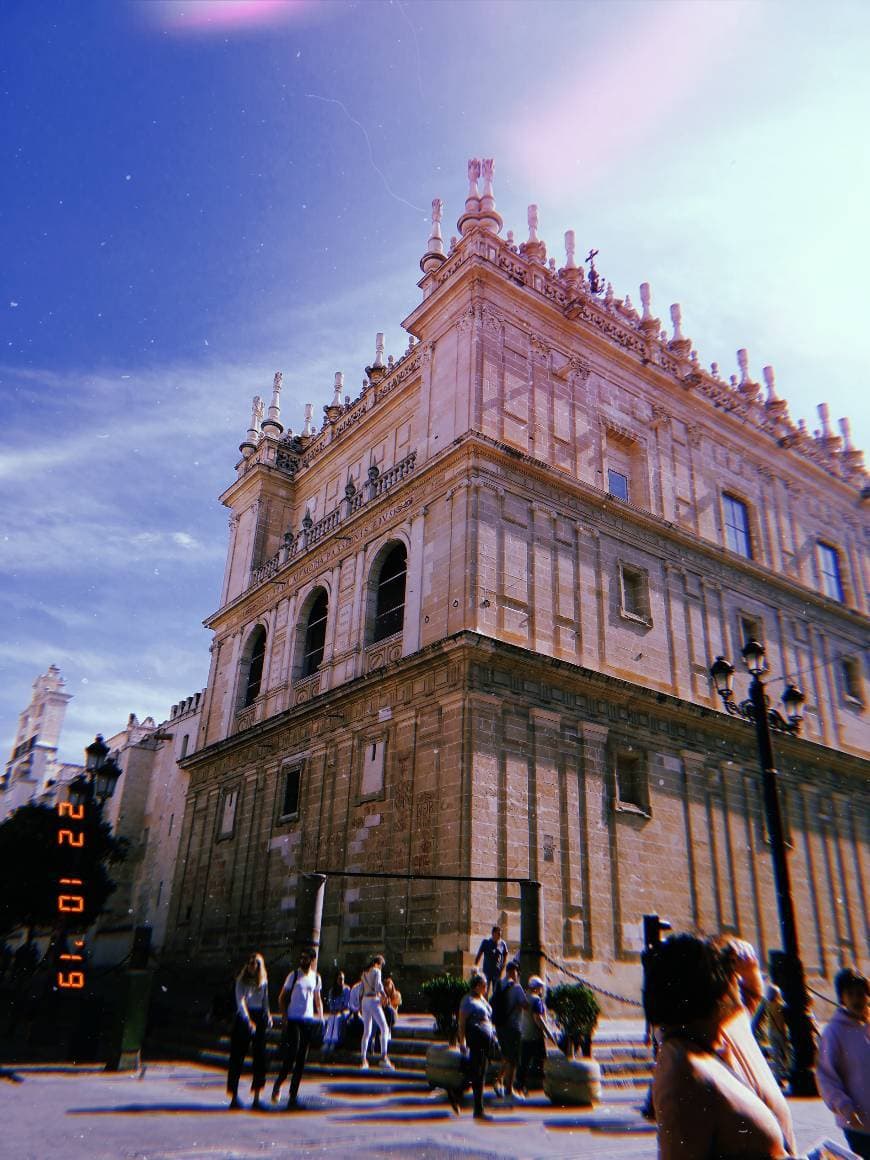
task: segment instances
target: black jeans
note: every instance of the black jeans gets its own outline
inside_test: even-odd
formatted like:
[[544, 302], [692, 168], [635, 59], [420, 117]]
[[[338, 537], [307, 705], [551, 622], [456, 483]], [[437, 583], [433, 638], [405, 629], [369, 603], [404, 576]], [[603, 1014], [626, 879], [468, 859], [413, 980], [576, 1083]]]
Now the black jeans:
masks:
[[466, 1082], [470, 1083], [472, 1089], [475, 1114], [481, 1114], [483, 1110], [483, 1095], [489, 1055], [488, 1046], [477, 1036], [473, 1036], [468, 1042], [469, 1051], [466, 1075]]
[[528, 1076], [530, 1071], [542, 1073], [544, 1061], [546, 1057], [546, 1048], [543, 1040], [522, 1040], [520, 1046], [519, 1064], [517, 1069], [514, 1087], [519, 1090], [526, 1089]]
[[865, 1160], [870, 1160], [870, 1133], [859, 1131], [852, 1129], [843, 1129], [843, 1131], [850, 1149]]
[[257, 1093], [265, 1085], [266, 1069], [266, 1031], [267, 1027], [266, 1014], [262, 1009], [252, 1009], [250, 1013], [256, 1028], [252, 1035], [247, 1022], [241, 1014], [236, 1013], [232, 1030], [227, 1082], [227, 1091], [232, 1097], [237, 1097], [239, 1081], [245, 1057], [253, 1038], [252, 1053], [253, 1065], [252, 1090]]
[[285, 1028], [283, 1044], [283, 1061], [278, 1077], [275, 1082], [275, 1089], [280, 1087], [292, 1071], [289, 1102], [293, 1104], [296, 1100], [315, 1025], [309, 1020], [288, 1020]]

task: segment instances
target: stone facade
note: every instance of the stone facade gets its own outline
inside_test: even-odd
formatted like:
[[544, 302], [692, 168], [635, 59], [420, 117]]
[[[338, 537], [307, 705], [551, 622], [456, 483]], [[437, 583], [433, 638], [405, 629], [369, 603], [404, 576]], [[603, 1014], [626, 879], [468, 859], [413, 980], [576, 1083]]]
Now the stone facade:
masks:
[[[766, 366], [766, 394], [751, 378], [745, 351], [732, 383], [702, 369], [673, 306], [670, 336], [652, 314], [648, 285], [641, 286], [642, 314], [574, 263], [572, 234], [564, 268], [549, 263], [531, 210], [528, 242], [502, 237], [486, 161], [482, 194], [473, 167], [459, 237], [445, 254], [436, 201], [418, 306], [403, 324], [413, 337], [401, 358], [384, 361], [381, 341], [358, 399], [343, 398], [340, 375], [319, 431], [284, 432], [277, 374], [269, 408], [256, 398], [235, 481], [221, 498], [232, 514], [222, 605], [208, 622], [215, 634], [197, 752], [182, 763], [190, 779], [170, 920], [169, 953], [200, 963], [225, 963], [255, 945], [274, 958], [286, 957], [300, 871], [410, 872], [409, 881], [330, 877], [324, 914], [323, 953], [344, 963], [380, 947], [404, 975], [450, 963], [464, 966], [494, 920], [517, 942], [519, 887], [515, 882], [460, 884], [426, 880], [434, 873], [540, 880], [548, 953], [603, 984], [637, 995], [641, 915], [657, 910], [682, 929], [738, 931], [766, 950], [779, 945], [753, 730], [723, 712], [707, 671], [716, 654], [736, 657], [748, 636], [766, 641], [772, 698], [793, 678], [807, 695], [802, 736], [777, 738], [805, 966], [825, 979], [845, 960], [867, 960], [867, 788], [865, 474], [844, 420], [834, 436], [824, 405], [816, 435], [792, 423]], [[405, 560], [403, 606], [389, 622], [387, 572]]]

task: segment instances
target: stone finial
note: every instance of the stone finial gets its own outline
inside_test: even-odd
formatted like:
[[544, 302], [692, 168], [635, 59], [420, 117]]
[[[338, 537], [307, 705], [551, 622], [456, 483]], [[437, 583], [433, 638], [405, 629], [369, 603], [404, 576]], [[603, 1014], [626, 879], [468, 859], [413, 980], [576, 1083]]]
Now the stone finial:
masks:
[[383, 378], [387, 371], [384, 358], [384, 332], [377, 332], [376, 337], [376, 345], [375, 358], [373, 364], [366, 368], [366, 373], [370, 381], [378, 381]]
[[304, 409], [304, 425], [302, 434], [307, 437], [310, 437], [313, 433], [312, 421], [313, 413], [313, 404], [309, 403], [306, 403]]
[[528, 240], [520, 245], [520, 253], [529, 260], [544, 264], [546, 260], [546, 245], [539, 239], [537, 231], [539, 222], [537, 204], [528, 205], [527, 218], [529, 233]]
[[780, 401], [776, 392], [775, 375], [774, 368], [770, 365], [762, 367], [762, 373], [765, 385], [767, 391], [766, 404], [770, 405]]
[[457, 224], [461, 235], [464, 236], [477, 226], [481, 207], [481, 195], [477, 184], [481, 174], [481, 164], [479, 159], [473, 158], [468, 161], [469, 192], [466, 199], [464, 211]]
[[260, 439], [264, 407], [264, 403], [260, 395], [254, 395], [252, 402], [252, 407], [250, 423], [245, 440], [239, 445], [239, 449], [247, 460], [253, 453]]
[[681, 327], [682, 323], [681, 308], [679, 303], [675, 303], [670, 306], [670, 315], [673, 327], [673, 336], [668, 345], [670, 350], [674, 352], [678, 357], [684, 357], [691, 349], [691, 340], [683, 335]]
[[775, 421], [786, 420], [788, 411], [788, 403], [777, 395], [774, 368], [769, 365], [762, 368], [762, 372], [767, 394], [765, 401], [765, 408]]
[[443, 203], [439, 197], [432, 200], [431, 232], [427, 245], [427, 250], [420, 262], [420, 266], [424, 273], [436, 269], [446, 260], [441, 229]]
[[843, 416], [838, 422], [842, 438], [842, 455], [845, 468], [849, 472], [855, 471], [863, 473], [864, 463], [864, 453], [853, 446], [849, 419]]
[[720, 371], [718, 362], [712, 362], [710, 366], [710, 373], [714, 379], [720, 379]]
[[480, 201], [480, 228], [488, 232], [499, 234], [504, 221], [496, 210], [493, 189], [494, 162], [492, 158], [482, 160], [482, 169], [484, 185]]
[[566, 253], [566, 270], [572, 270], [577, 268], [576, 264], [575, 255], [576, 250], [575, 233], [573, 230], [567, 230], [564, 236]]
[[742, 395], [749, 401], [754, 401], [758, 396], [760, 392], [760, 386], [750, 378], [748, 366], [748, 352], [745, 348], [741, 348], [737, 353], [738, 366], [740, 371], [739, 389]]
[[842, 443], [840, 436], [834, 434], [831, 428], [829, 413], [829, 408], [827, 403], [822, 403], [818, 405], [817, 410], [821, 423], [821, 441], [826, 451], [831, 452], [839, 451]]
[[337, 371], [334, 376], [334, 393], [332, 403], [333, 406], [340, 406], [344, 384], [344, 379], [343, 372]]
[[643, 282], [639, 287], [642, 309], [639, 325], [642, 332], [650, 338], [654, 338], [658, 335], [661, 325], [660, 320], [652, 315], [651, 308], [651, 291], [649, 282]]
[[262, 424], [263, 433], [273, 437], [279, 436], [284, 429], [280, 419], [280, 394], [282, 386], [283, 374], [279, 370], [273, 377], [273, 393], [266, 420]]
[[538, 206], [535, 204], [530, 204], [527, 210], [527, 220], [529, 232], [528, 242], [535, 243], [539, 241], [537, 232], [539, 221]]

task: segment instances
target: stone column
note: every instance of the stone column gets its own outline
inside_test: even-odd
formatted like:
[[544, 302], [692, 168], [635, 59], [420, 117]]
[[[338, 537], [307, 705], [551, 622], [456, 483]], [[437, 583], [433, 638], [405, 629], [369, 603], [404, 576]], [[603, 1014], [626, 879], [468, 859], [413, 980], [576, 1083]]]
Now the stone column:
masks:
[[583, 773], [586, 813], [586, 841], [590, 904], [587, 919], [589, 954], [601, 962], [614, 961], [618, 944], [614, 929], [614, 905], [610, 842], [611, 806], [607, 782], [608, 778], [606, 748], [608, 727], [586, 722], [580, 725], [583, 742]]

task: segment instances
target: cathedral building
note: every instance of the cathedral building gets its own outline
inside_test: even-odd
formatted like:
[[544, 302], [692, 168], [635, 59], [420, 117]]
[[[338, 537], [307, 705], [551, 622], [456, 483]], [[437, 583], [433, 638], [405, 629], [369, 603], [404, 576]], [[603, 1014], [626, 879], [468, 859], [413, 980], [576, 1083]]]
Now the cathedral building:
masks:
[[[469, 164], [469, 190], [455, 237], [445, 246], [437, 199], [415, 307], [402, 324], [411, 338], [400, 358], [385, 358], [381, 335], [358, 398], [347, 397], [340, 372], [318, 427], [309, 404], [301, 435], [284, 429], [277, 373], [268, 406], [256, 397], [234, 480], [220, 498], [230, 511], [227, 563], [220, 605], [206, 623], [215, 635], [196, 750], [181, 762], [190, 779], [169, 921], [168, 950], [178, 962], [222, 966], [256, 947], [271, 961], [288, 956], [301, 873], [327, 872], [321, 959], [350, 966], [379, 949], [403, 979], [469, 964], [481, 937], [497, 921], [514, 949], [519, 937], [520, 879], [540, 881], [547, 955], [605, 987], [638, 997], [642, 915], [657, 911], [678, 929], [741, 933], [765, 956], [780, 941], [754, 730], [724, 709], [708, 673], [717, 655], [736, 661], [747, 638], [766, 643], [770, 700], [796, 681], [805, 694], [802, 732], [775, 737], [804, 967], [823, 986], [842, 962], [868, 959], [867, 596], [863, 510], [868, 480], [844, 419], [835, 434], [823, 405], [818, 433], [792, 422], [768, 366], [757, 383], [744, 350], [731, 380], [703, 367], [673, 305], [667, 329], [655, 315], [648, 284], [640, 286], [640, 311], [575, 256], [574, 234], [565, 234], [565, 259], [549, 258], [531, 205], [526, 241], [503, 232], [488, 160]], [[737, 675], [735, 694], [745, 698], [746, 675]], [[436, 874], [494, 881], [437, 881]]]

